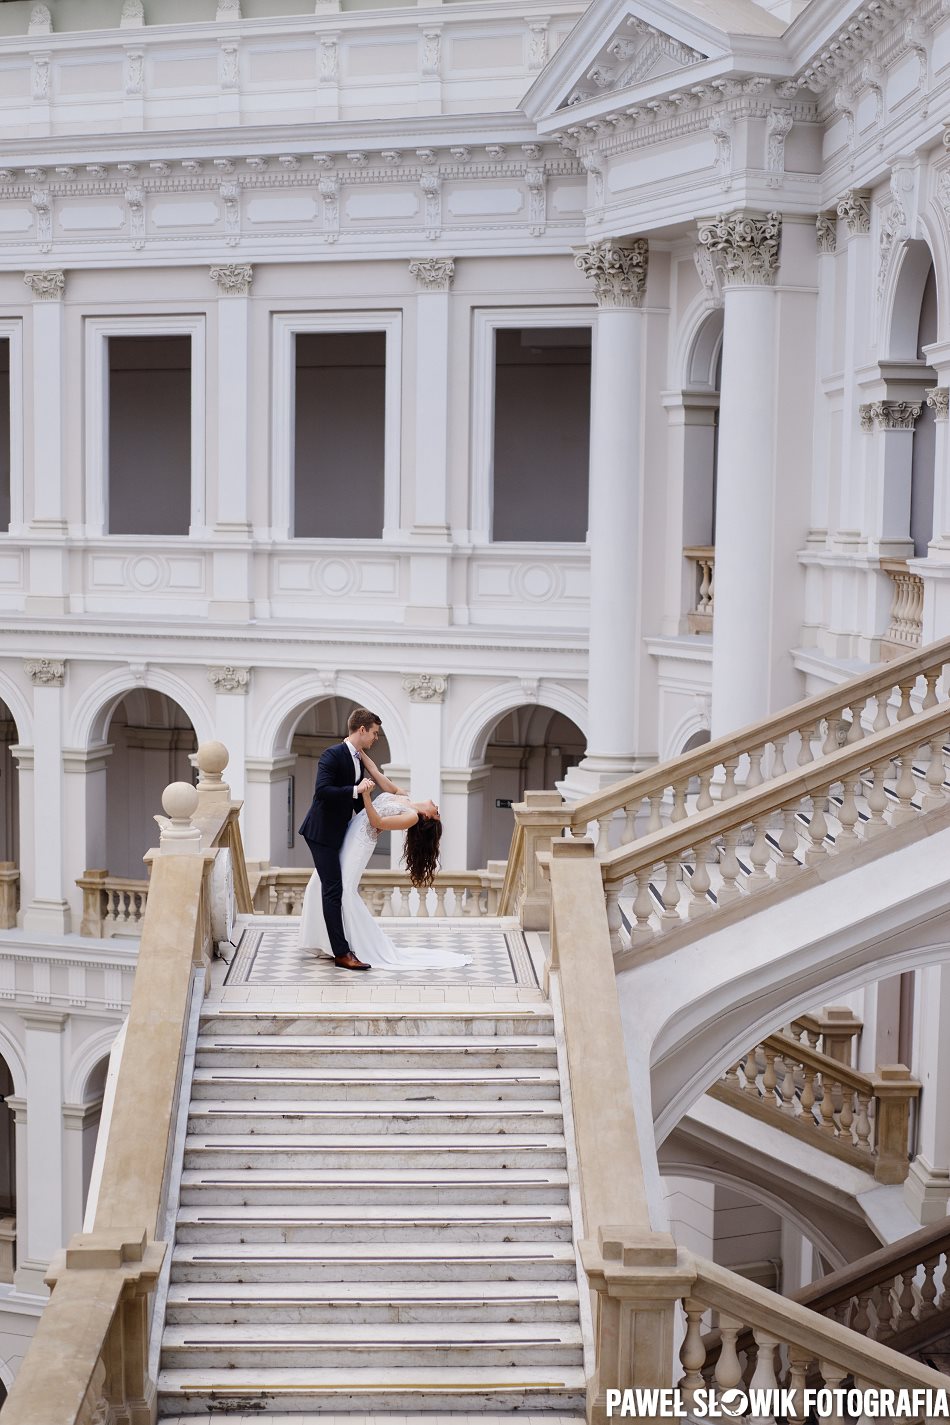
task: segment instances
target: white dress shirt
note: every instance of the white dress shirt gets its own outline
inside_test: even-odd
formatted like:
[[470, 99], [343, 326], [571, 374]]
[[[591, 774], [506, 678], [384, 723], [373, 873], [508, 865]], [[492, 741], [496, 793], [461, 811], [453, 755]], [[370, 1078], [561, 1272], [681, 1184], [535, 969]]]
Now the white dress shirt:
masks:
[[354, 798], [359, 796], [355, 785], [362, 779], [364, 774], [358, 751], [347, 737], [344, 742], [350, 752], [354, 762], [354, 767], [356, 775], [356, 781], [353, 792]]

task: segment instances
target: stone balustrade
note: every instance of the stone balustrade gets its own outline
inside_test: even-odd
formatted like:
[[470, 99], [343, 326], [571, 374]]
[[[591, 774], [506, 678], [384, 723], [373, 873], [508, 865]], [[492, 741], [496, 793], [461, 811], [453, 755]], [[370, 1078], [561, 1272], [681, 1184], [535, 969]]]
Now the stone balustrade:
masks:
[[744, 914], [752, 897], [781, 897], [834, 874], [848, 866], [847, 854], [885, 834], [914, 822], [946, 808], [948, 795], [945, 745], [950, 734], [950, 704], [942, 701], [904, 722], [900, 720], [852, 744], [848, 741], [828, 756], [734, 797], [683, 817], [601, 857], [612, 944], [624, 967], [646, 954], [652, 957]]
[[855, 1041], [863, 1029], [863, 1021], [847, 1006], [826, 1006], [821, 1010], [800, 1015], [790, 1024], [789, 1031], [792, 1038], [825, 1055], [841, 1064], [852, 1065]]
[[715, 550], [714, 546], [684, 547], [683, 556], [695, 566], [697, 582], [696, 606], [687, 614], [687, 625], [690, 633], [707, 634], [712, 633], [714, 612], [714, 588]]
[[889, 661], [899, 657], [909, 649], [920, 647], [922, 639], [924, 592], [923, 579], [919, 574], [909, 569], [905, 560], [881, 560], [881, 569], [887, 573], [893, 585], [892, 601], [888, 625], [881, 644], [881, 657]]
[[13, 1284], [16, 1265], [16, 1218], [12, 1216], [0, 1217], [0, 1283], [7, 1284]]
[[[376, 917], [412, 918], [467, 917], [480, 918], [497, 916], [506, 863], [494, 862], [480, 871], [437, 871], [432, 887], [424, 894], [413, 888], [407, 872], [383, 868], [366, 870], [359, 885], [361, 897]], [[257, 913], [275, 915], [300, 915], [311, 871], [305, 868], [267, 868], [261, 871], [254, 893], [254, 908]]]
[[148, 897], [148, 880], [114, 877], [105, 869], [89, 869], [76, 882], [83, 894], [83, 912], [79, 934], [90, 938], [141, 937]]
[[949, 691], [942, 674], [950, 659], [950, 638], [912, 652], [735, 733], [700, 746], [657, 767], [615, 783], [603, 791], [569, 805], [555, 792], [530, 791], [514, 808], [516, 824], [500, 906], [501, 914], [521, 913], [526, 928], [543, 930], [547, 926], [549, 894], [535, 859], [549, 851], [553, 838], [593, 835], [599, 856], [606, 856], [614, 844], [622, 847], [705, 813], [715, 805], [781, 781], [791, 769], [806, 768], [868, 737], [940, 704], [948, 706]]
[[10, 929], [16, 927], [19, 902], [19, 870], [14, 862], [2, 861], [0, 865], [0, 929]]
[[783, 1033], [775, 1033], [753, 1047], [709, 1091], [712, 1096], [759, 1118], [873, 1173], [878, 1182], [901, 1183], [908, 1173], [911, 1108], [922, 1087], [903, 1065], [882, 1066], [874, 1076], [865, 1075]]

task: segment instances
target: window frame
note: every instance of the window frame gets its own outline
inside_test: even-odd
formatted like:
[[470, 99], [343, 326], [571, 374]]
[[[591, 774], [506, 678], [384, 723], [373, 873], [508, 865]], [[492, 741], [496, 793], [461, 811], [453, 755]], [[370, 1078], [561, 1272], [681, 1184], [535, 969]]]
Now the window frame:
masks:
[[[596, 352], [596, 307], [576, 305], [481, 308], [473, 310], [473, 337], [470, 528], [473, 543], [495, 546], [492, 529], [493, 521], [495, 406], [495, 333], [498, 329], [583, 327], [591, 329], [592, 355], [592, 384]], [[558, 547], [582, 547], [586, 541], [556, 541]], [[512, 541], [501, 541], [498, 546], [510, 545]], [[537, 541], [545, 545], [551, 541]]]
[[296, 347], [296, 335], [368, 332], [385, 332], [384, 463], [383, 526], [380, 537], [370, 536], [369, 542], [391, 541], [399, 537], [401, 524], [402, 364], [403, 310], [362, 310], [273, 313], [271, 539], [298, 545], [309, 544], [347, 546], [367, 543], [367, 538], [342, 539], [332, 536], [294, 536]]
[[[119, 315], [112, 317], [85, 317], [85, 473], [84, 484], [86, 537], [133, 541], [139, 539], [177, 540], [207, 537], [206, 512], [206, 429], [207, 423], [206, 318], [204, 313], [187, 314]], [[137, 535], [109, 531], [109, 370], [108, 339], [114, 336], [142, 337], [189, 336], [191, 340], [191, 476], [190, 521], [187, 535]]]

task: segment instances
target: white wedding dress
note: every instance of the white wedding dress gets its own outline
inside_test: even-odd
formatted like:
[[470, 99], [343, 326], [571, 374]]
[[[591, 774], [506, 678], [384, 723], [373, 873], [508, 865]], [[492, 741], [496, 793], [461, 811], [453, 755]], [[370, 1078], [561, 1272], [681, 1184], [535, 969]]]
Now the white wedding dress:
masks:
[[[462, 966], [470, 962], [472, 957], [432, 948], [399, 948], [390, 940], [359, 894], [360, 880], [375, 847], [378, 833], [370, 824], [366, 811], [362, 810], [350, 822], [340, 854], [343, 892], [342, 913], [344, 928], [350, 948], [359, 959], [378, 969], [395, 971]], [[298, 947], [302, 950], [318, 949], [331, 954], [322, 908], [322, 890], [318, 873], [315, 869], [306, 888], [299, 929]], [[381, 816], [397, 815], [406, 810], [406, 803], [398, 797], [384, 793], [375, 799], [374, 806]]]

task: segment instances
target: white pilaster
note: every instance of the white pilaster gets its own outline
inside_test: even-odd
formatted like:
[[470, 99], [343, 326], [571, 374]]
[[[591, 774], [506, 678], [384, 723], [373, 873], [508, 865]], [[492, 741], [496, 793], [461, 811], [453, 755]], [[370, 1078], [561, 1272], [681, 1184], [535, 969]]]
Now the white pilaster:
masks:
[[107, 765], [113, 749], [108, 743], [87, 750], [63, 749], [65, 826], [69, 828], [64, 847], [66, 893], [77, 925], [82, 915], [82, 894], [75, 881], [89, 869], [108, 869], [106, 846], [107, 807], [106, 803]]
[[860, 427], [859, 408], [861, 401], [857, 372], [865, 361], [869, 346], [872, 306], [868, 294], [873, 290], [869, 195], [863, 191], [853, 190], [845, 194], [837, 206], [837, 213], [845, 227], [848, 243], [845, 284], [843, 351], [847, 355], [842, 400], [843, 404], [840, 459], [841, 479], [837, 525], [834, 535], [834, 546], [844, 552], [853, 552], [862, 543], [865, 481], [864, 457], [866, 445], [865, 436]]
[[32, 900], [23, 913], [24, 929], [42, 933], [66, 933], [69, 929], [70, 914], [64, 893], [63, 840], [71, 833], [65, 817], [62, 747], [62, 712], [65, 665], [61, 661], [42, 658], [28, 661], [25, 666], [34, 688], [34, 796], [36, 806], [42, 809], [42, 815], [34, 818], [34, 884]]
[[591, 405], [589, 546], [591, 550], [588, 695], [589, 721], [587, 754], [577, 768], [571, 768], [565, 782], [565, 795], [581, 796], [634, 771], [637, 749], [637, 670], [640, 635], [640, 559], [643, 482], [643, 402], [645, 319], [641, 309], [647, 282], [648, 243], [639, 238], [625, 246], [608, 241], [591, 246], [576, 258], [578, 267], [594, 282], [598, 306], [594, 340]]
[[931, 1225], [947, 1215], [950, 1199], [950, 1115], [946, 1112], [950, 1097], [950, 1045], [946, 1032], [950, 1007], [950, 966], [939, 965], [918, 970], [918, 990], [915, 1011], [916, 1026], [915, 1071], [922, 1084], [918, 1107], [917, 1152], [904, 1185], [904, 1198], [921, 1225]]
[[427, 674], [408, 675], [403, 680], [403, 687], [410, 700], [409, 732], [410, 736], [410, 794], [414, 800], [430, 799], [439, 803], [441, 788], [443, 708], [447, 685], [446, 677]]
[[82, 1231], [86, 1189], [90, 1177], [102, 1105], [101, 1099], [88, 1104], [65, 1104], [62, 1108], [63, 1130], [63, 1166], [64, 1184], [63, 1201], [64, 1241], [68, 1241], [73, 1234]]
[[724, 328], [719, 425], [711, 723], [713, 738], [766, 715], [770, 698], [769, 653], [772, 642], [771, 570], [776, 472], [776, 310], [774, 282], [779, 260], [782, 220], [775, 214], [757, 218], [736, 213], [700, 227], [699, 240], [719, 266], [724, 290]]
[[410, 561], [409, 622], [429, 624], [447, 622], [451, 603], [448, 510], [448, 419], [450, 359], [449, 338], [450, 291], [455, 269], [452, 258], [431, 257], [411, 260], [409, 270], [417, 285], [416, 318], [414, 484], [411, 538], [414, 548]]
[[30, 1217], [28, 1162], [28, 1126], [27, 1101], [25, 1097], [9, 1095], [6, 1100], [7, 1106], [14, 1113], [16, 1196], [16, 1251], [15, 1288], [19, 1292], [46, 1296], [46, 1288], [42, 1281], [42, 1274], [24, 1264], [28, 1262], [29, 1223]]
[[945, 344], [927, 349], [928, 360], [937, 373], [937, 385], [926, 392], [926, 400], [934, 415], [935, 456], [934, 509], [933, 527], [934, 533], [926, 559], [914, 565], [924, 582], [924, 599], [922, 640], [925, 644], [936, 640], [944, 629], [950, 626], [950, 482], [938, 476], [950, 468], [950, 355]]
[[489, 819], [486, 798], [491, 769], [486, 763], [474, 767], [458, 769], [443, 769], [440, 808], [442, 814], [443, 832], [441, 847], [441, 862], [447, 868], [480, 869], [485, 863], [484, 838]]
[[64, 415], [64, 315], [65, 273], [57, 270], [28, 271], [23, 278], [33, 296], [29, 387], [31, 392], [32, 422], [32, 509], [29, 513], [30, 534], [50, 542], [33, 545], [30, 560], [30, 589], [27, 601], [27, 613], [63, 613], [67, 611], [68, 559], [61, 540], [67, 529], [65, 501], [63, 425]]
[[246, 784], [247, 699], [250, 683], [249, 669], [228, 665], [208, 669], [208, 677], [216, 692], [214, 716], [215, 737], [227, 747], [229, 756], [226, 778], [234, 800], [244, 800]]
[[[287, 785], [297, 761], [294, 753], [274, 758], [245, 758], [246, 774], [244, 843], [247, 862], [262, 862], [279, 866], [285, 865], [287, 858]], [[294, 830], [303, 821], [313, 788], [300, 789], [301, 799], [294, 809]]]
[[254, 271], [249, 264], [212, 266], [209, 274], [218, 287], [217, 322], [217, 461], [215, 537], [212, 615], [227, 618], [248, 618], [252, 612], [252, 554], [250, 546], [249, 477], [248, 457], [250, 396], [249, 373], [250, 290]]
[[18, 1263], [17, 1280], [22, 1289], [43, 1292], [42, 1277], [53, 1255], [60, 1250], [64, 1242], [63, 1169], [64, 1156], [62, 1106], [63, 1082], [63, 1032], [67, 1017], [55, 1011], [38, 1008], [24, 1012], [27, 1097], [27, 1188], [29, 1207], [26, 1259]]

